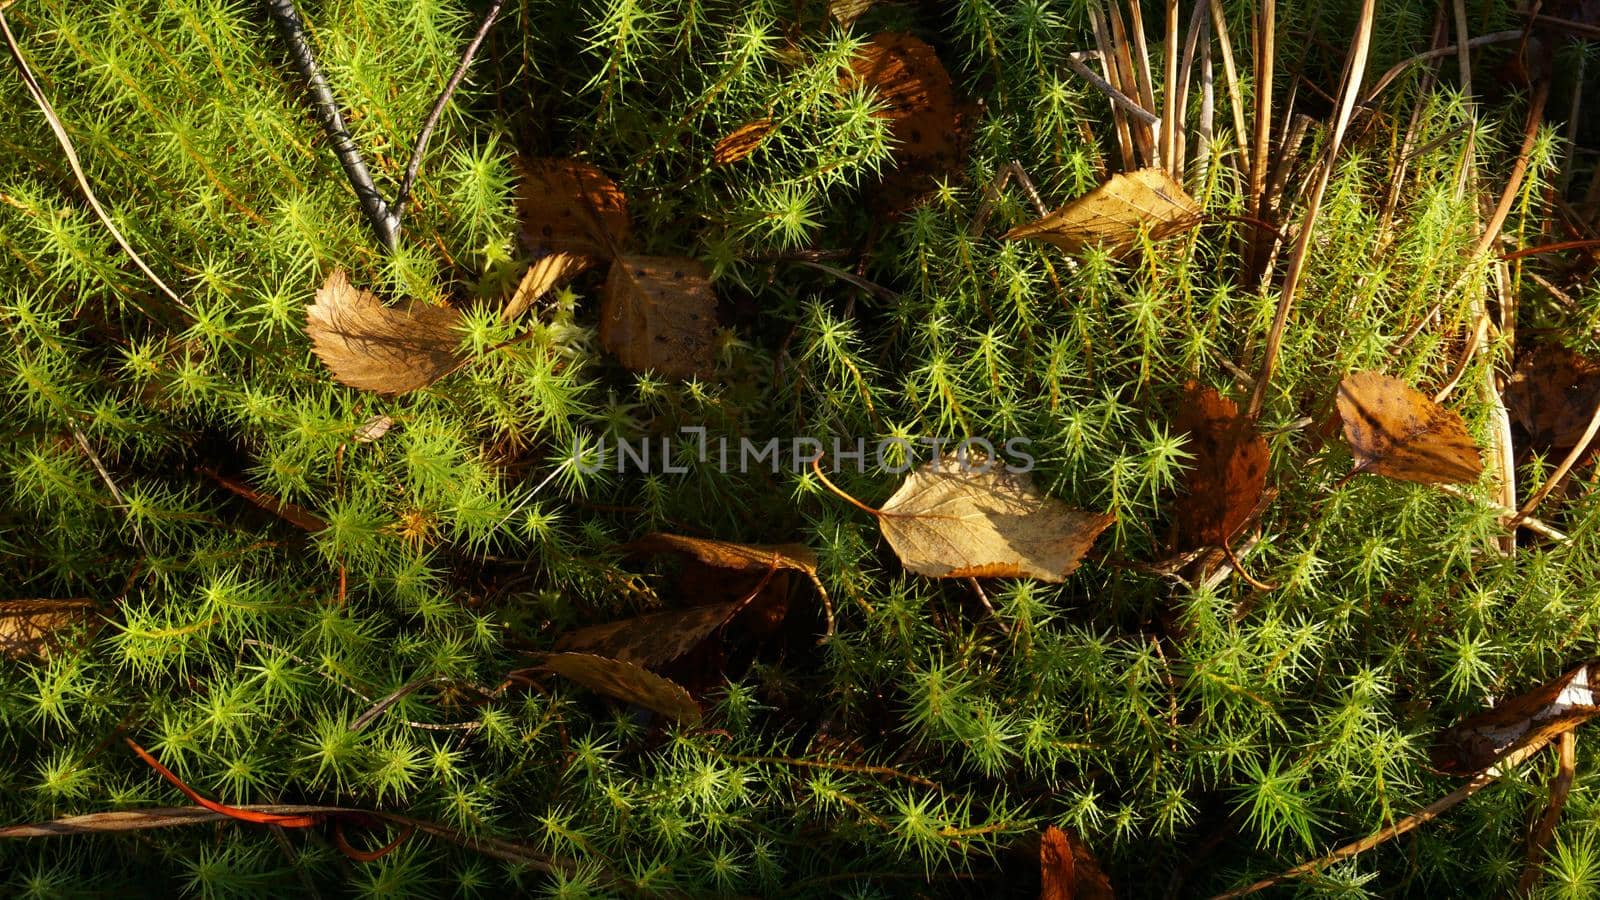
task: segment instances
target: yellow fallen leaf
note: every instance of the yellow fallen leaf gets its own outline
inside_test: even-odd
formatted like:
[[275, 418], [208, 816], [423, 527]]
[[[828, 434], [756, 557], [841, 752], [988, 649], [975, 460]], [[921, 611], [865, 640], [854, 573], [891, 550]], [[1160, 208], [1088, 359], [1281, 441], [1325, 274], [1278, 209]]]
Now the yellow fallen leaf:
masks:
[[1443, 407], [1397, 378], [1370, 371], [1350, 374], [1338, 386], [1337, 405], [1355, 462], [1352, 474], [1368, 472], [1419, 483], [1470, 483], [1476, 481], [1484, 468], [1480, 453], [1459, 415]]
[[352, 387], [392, 395], [424, 388], [464, 363], [456, 330], [461, 314], [455, 309], [411, 301], [396, 307], [385, 306], [374, 294], [354, 287], [342, 269], [332, 273], [307, 309], [307, 330], [314, 352], [338, 381]]
[[1137, 246], [1140, 229], [1147, 229], [1152, 239], [1158, 240], [1188, 229], [1198, 223], [1202, 215], [1202, 209], [1163, 168], [1147, 168], [1132, 173], [1115, 175], [1106, 183], [1049, 215], [1013, 229], [1003, 236], [1008, 240], [1037, 239], [1053, 244], [1072, 254], [1087, 246], [1102, 245], [1114, 256], [1122, 256]]
[[1004, 472], [997, 463], [990, 472], [980, 472], [981, 462], [970, 457], [965, 469], [954, 459], [925, 464], [910, 474], [899, 490], [878, 510], [871, 510], [895, 554], [910, 571], [934, 578], [993, 577], [1026, 577], [1058, 583], [1074, 570], [1100, 533], [1115, 519], [1110, 515], [1086, 513], [1039, 492], [1028, 474]]

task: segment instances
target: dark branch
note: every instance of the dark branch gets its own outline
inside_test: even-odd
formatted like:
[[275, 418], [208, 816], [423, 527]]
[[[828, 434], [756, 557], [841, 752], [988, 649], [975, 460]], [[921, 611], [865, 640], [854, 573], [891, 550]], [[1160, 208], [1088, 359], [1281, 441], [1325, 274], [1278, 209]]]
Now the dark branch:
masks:
[[304, 24], [295, 7], [293, 0], [264, 0], [268, 12], [277, 25], [300, 73], [307, 79], [313, 92], [317, 110], [323, 126], [369, 221], [383, 246], [392, 251], [397, 247], [400, 233], [399, 214], [387, 204], [377, 189], [354, 140], [345, 124], [336, 101], [306, 37]]

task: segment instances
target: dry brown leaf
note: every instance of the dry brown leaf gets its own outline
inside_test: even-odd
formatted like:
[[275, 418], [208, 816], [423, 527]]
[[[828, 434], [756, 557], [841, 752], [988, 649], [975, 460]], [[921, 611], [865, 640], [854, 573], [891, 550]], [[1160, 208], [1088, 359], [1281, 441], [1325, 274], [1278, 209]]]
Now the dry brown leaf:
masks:
[[586, 269], [593, 262], [590, 258], [568, 251], [551, 251], [535, 259], [529, 266], [502, 311], [502, 320], [509, 321], [516, 319], [532, 307], [535, 302], [551, 290], [560, 286]]
[[874, 0], [830, 0], [828, 7], [830, 17], [841, 27], [848, 28], [873, 5]]
[[525, 243], [536, 255], [501, 314], [507, 322], [523, 314], [544, 294], [570, 280], [627, 244], [632, 230], [626, 197], [611, 179], [591, 165], [567, 158], [535, 158], [522, 161], [517, 205]]
[[1114, 900], [1115, 892], [1092, 852], [1075, 834], [1052, 825], [1042, 834], [1040, 851], [1041, 881], [1040, 900]]
[[894, 142], [895, 167], [885, 173], [874, 198], [892, 212], [908, 208], [937, 187], [939, 179], [959, 169], [965, 143], [962, 112], [957, 106], [950, 77], [932, 47], [915, 36], [896, 32], [882, 32], [871, 37], [851, 63], [851, 70], [845, 77], [846, 86], [870, 86], [883, 106]]
[[610, 246], [625, 247], [631, 234], [631, 224], [626, 197], [611, 179], [594, 166], [567, 158], [534, 158], [523, 161], [517, 205], [524, 237], [530, 248], [539, 253], [568, 253], [583, 257], [596, 258], [608, 256]]
[[712, 158], [713, 163], [719, 165], [727, 165], [748, 157], [762, 144], [774, 129], [775, 123], [771, 118], [763, 118], [740, 126], [717, 142], [713, 149]]
[[1443, 408], [1399, 379], [1370, 371], [1350, 374], [1338, 386], [1337, 405], [1355, 461], [1355, 472], [1370, 472], [1405, 481], [1424, 483], [1472, 483], [1484, 469], [1479, 451], [1457, 413]]
[[556, 649], [565, 652], [582, 652], [627, 662], [646, 667], [661, 665], [685, 655], [728, 621], [739, 606], [735, 602], [724, 603], [651, 613], [620, 621], [586, 627], [565, 635], [557, 641]]
[[930, 577], [1030, 577], [1058, 583], [1074, 570], [1100, 533], [1114, 520], [1113, 516], [1083, 512], [1039, 492], [1028, 475], [1004, 472], [997, 463], [990, 473], [976, 472], [978, 463], [969, 457], [967, 472], [952, 458], [937, 468], [930, 462], [916, 469], [877, 513], [879, 525], [895, 553], [909, 570]]
[[90, 621], [89, 613], [95, 605], [87, 599], [29, 599], [24, 600], [0, 601], [0, 654], [11, 659], [44, 658], [59, 647], [63, 633]]
[[1106, 183], [1045, 217], [1012, 229], [1004, 237], [1009, 240], [1038, 239], [1055, 245], [1072, 254], [1087, 246], [1100, 245], [1119, 258], [1138, 246], [1140, 230], [1146, 228], [1152, 239], [1158, 240], [1191, 228], [1201, 220], [1202, 209], [1163, 168], [1147, 168], [1132, 173], [1115, 175]]
[[213, 470], [201, 468], [202, 472], [224, 488], [259, 508], [283, 519], [291, 524], [308, 532], [316, 532], [327, 528], [327, 522], [301, 506], [258, 491], [244, 482], [223, 475]]
[[672, 552], [685, 554], [705, 565], [748, 573], [761, 573], [773, 566], [775, 557], [777, 568], [802, 572], [808, 575], [816, 575], [817, 559], [812, 550], [804, 545], [795, 543], [772, 545], [748, 545], [713, 539], [699, 538], [662, 533], [652, 533], [625, 545], [624, 550], [635, 553], [649, 553]]
[[[804, 574], [813, 586], [826, 614], [830, 635], [833, 621], [831, 600], [817, 573], [817, 558], [811, 549], [799, 543], [754, 545], [654, 532], [625, 545], [624, 550], [638, 554], [671, 552], [686, 555], [699, 567], [684, 567], [680, 586], [688, 597], [730, 599], [744, 610], [740, 621], [744, 629], [757, 634], [772, 633], [788, 612], [789, 572]], [[748, 577], [744, 580], [727, 578], [729, 571]]]
[[386, 307], [374, 294], [354, 287], [343, 270], [335, 270], [317, 293], [315, 303], [307, 307], [307, 330], [315, 353], [341, 384], [390, 395], [424, 388], [463, 364], [456, 328], [462, 316], [455, 309], [411, 301], [399, 307]]
[[1235, 403], [1219, 394], [1215, 389], [1190, 382], [1180, 411], [1175, 420], [1175, 431], [1188, 435], [1189, 449], [1194, 455], [1184, 494], [1176, 504], [1175, 517], [1181, 549], [1227, 546], [1255, 512], [1265, 488], [1269, 460], [1267, 443], [1247, 416], [1242, 415]]
[[1441, 770], [1456, 775], [1470, 775], [1484, 770], [1515, 750], [1540, 744], [1583, 723], [1600, 712], [1600, 696], [1595, 692], [1600, 683], [1600, 662], [1590, 661], [1531, 691], [1503, 701], [1488, 711], [1470, 717], [1441, 733], [1433, 752], [1433, 764]]
[[390, 416], [381, 414], [372, 417], [357, 428], [353, 434], [352, 439], [355, 443], [372, 443], [383, 437], [394, 426], [394, 421]]
[[709, 375], [715, 363], [716, 333], [716, 302], [705, 265], [691, 258], [624, 255], [613, 262], [606, 282], [600, 314], [599, 336], [603, 347], [634, 372], [652, 371], [673, 379]]
[[1538, 452], [1572, 448], [1581, 439], [1600, 399], [1600, 364], [1558, 345], [1546, 345], [1522, 356], [1507, 384], [1505, 396], [1506, 407], [1529, 434], [1529, 445]]
[[655, 711], [681, 724], [694, 725], [701, 720], [700, 708], [684, 688], [633, 663], [586, 653], [551, 653], [543, 658], [543, 667], [601, 694]]

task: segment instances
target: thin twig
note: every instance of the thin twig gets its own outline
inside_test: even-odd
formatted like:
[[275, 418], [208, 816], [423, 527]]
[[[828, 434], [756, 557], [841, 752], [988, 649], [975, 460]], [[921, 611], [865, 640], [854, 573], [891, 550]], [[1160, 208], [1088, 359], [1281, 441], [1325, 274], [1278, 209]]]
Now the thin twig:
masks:
[[0, 29], [10, 54], [17, 67], [25, 88], [44, 116], [63, 151], [74, 176], [93, 211], [111, 234], [115, 241], [141, 271], [181, 310], [192, 315], [192, 311], [173, 289], [152, 270], [130, 244], [100, 202], [90, 185], [74, 146], [59, 117], [27, 63], [4, 12], [4, 6], [0, 6]]
[[1173, 178], [1181, 183], [1182, 173], [1179, 157], [1180, 136], [1178, 132], [1179, 90], [1179, 25], [1178, 0], [1166, 0], [1165, 21], [1164, 61], [1165, 65], [1162, 119], [1160, 141], [1163, 163]]
[[[1363, 105], [1370, 103], [1373, 99], [1411, 66], [1426, 61], [1459, 53], [1461, 49], [1456, 45], [1449, 45], [1420, 53], [1395, 65], [1374, 81], [1373, 85], [1362, 95], [1361, 101]], [[1468, 49], [1520, 39], [1524, 33], [1521, 29], [1497, 32], [1471, 39], [1465, 43]]]
[[1530, 895], [1541, 873], [1541, 865], [1558, 824], [1575, 777], [1575, 730], [1562, 732], [1557, 741], [1558, 769], [1549, 784], [1549, 800], [1530, 837], [1524, 868], [1516, 890], [1518, 896]]
[[1063, 58], [1069, 67], [1103, 93], [1118, 107], [1148, 127], [1154, 127], [1160, 122], [1159, 118], [1095, 73], [1082, 63], [1068, 55]]
[[1472, 69], [1469, 43], [1470, 39], [1466, 7], [1464, 0], [1453, 0], [1452, 4], [1455, 29], [1457, 33], [1458, 64], [1461, 92], [1465, 99], [1469, 116], [1473, 107]]
[[[1099, 0], [1090, 0], [1088, 7], [1091, 28], [1095, 39], [1102, 71], [1106, 77], [1100, 82], [1116, 91], [1116, 83], [1122, 81], [1119, 55], [1113, 48], [1110, 32], [1100, 8]], [[1134, 138], [1127, 119], [1118, 105], [1113, 101], [1111, 108], [1114, 129], [1124, 168], [1131, 170], [1137, 167]], [[1069, 66], [1074, 62], [1083, 63], [1074, 56], [1068, 55]]]
[[974, 591], [980, 602], [990, 615], [1003, 633], [1010, 634], [1010, 629], [992, 604], [977, 578], [968, 576], [967, 580]]
[[393, 204], [396, 232], [400, 229], [406, 206], [419, 171], [431, 135], [442, 115], [444, 109], [462, 81], [480, 47], [498, 16], [504, 4], [504, 0], [492, 0], [477, 31], [465, 50], [457, 68], [445, 86], [427, 117], [417, 139], [411, 158]]
[[[86, 455], [117, 503], [127, 512], [127, 505], [123, 495], [104, 463], [88, 441], [86, 436], [77, 425], [69, 420], [68, 426], [75, 440]], [[137, 522], [132, 522], [130, 513], [130, 522], [135, 540], [147, 557], [152, 555], [142, 536], [142, 532]]]
[[1433, 486], [1441, 492], [1457, 498], [1477, 502], [1497, 514], [1502, 525], [1513, 530], [1518, 527], [1527, 529], [1559, 543], [1569, 543], [1571, 539], [1567, 535], [1539, 519], [1529, 516], [1521, 516], [1515, 508], [1482, 498], [1473, 496], [1455, 485], [1445, 484], [1438, 484]]
[[1210, 0], [1209, 5], [1223, 66], [1224, 79], [1228, 94], [1236, 133], [1234, 137], [1239, 149], [1239, 170], [1247, 173], [1250, 158], [1249, 145], [1250, 136], [1244, 113], [1242, 94], [1233, 51], [1227, 27], [1227, 23], [1221, 0]]

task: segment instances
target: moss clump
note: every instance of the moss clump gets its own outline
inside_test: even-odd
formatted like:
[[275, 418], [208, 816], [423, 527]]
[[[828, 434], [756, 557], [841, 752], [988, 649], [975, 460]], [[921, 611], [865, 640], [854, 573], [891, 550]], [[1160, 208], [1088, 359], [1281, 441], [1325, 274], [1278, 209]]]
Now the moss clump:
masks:
[[[0, 844], [10, 895], [48, 896], [147, 887], [150, 893], [277, 894], [298, 880], [362, 894], [416, 896], [502, 892], [895, 896], [1036, 888], [1028, 842], [1047, 822], [1072, 826], [1095, 847], [1125, 894], [1222, 889], [1373, 830], [1451, 789], [1425, 762], [1432, 733], [1494, 696], [1542, 681], [1594, 652], [1600, 532], [1587, 485], [1561, 507], [1568, 543], [1534, 542], [1502, 557], [1487, 479], [1464, 499], [1366, 476], [1341, 485], [1350, 455], [1325, 427], [1336, 382], [1349, 369], [1378, 368], [1433, 387], [1451, 378], [1487, 295], [1506, 297], [1487, 262], [1466, 263], [1480, 227], [1463, 169], [1494, 185], [1522, 125], [1519, 101], [1478, 108], [1404, 78], [1366, 111], [1331, 185], [1264, 413], [1277, 493], [1247, 565], [1279, 589], [1258, 594], [1236, 578], [1201, 587], [1156, 574], [1187, 454], [1170, 409], [1189, 378], [1227, 389], [1260, 355], [1276, 287], [1241, 280], [1242, 196], [1227, 128], [1189, 182], [1209, 221], [1120, 262], [995, 237], [1030, 214], [1014, 189], [974, 234], [983, 183], [1017, 158], [1051, 200], [1078, 196], [1099, 181], [1112, 140], [1105, 101], [1063, 67], [1062, 54], [1093, 43], [1078, 4], [965, 0], [942, 12], [887, 6], [843, 30], [820, 4], [624, 1], [512, 4], [435, 139], [400, 248], [377, 249], [267, 19], [254, 4], [216, 0], [23, 0], [5, 11], [121, 229], [188, 306], [172, 306], [129, 264], [85, 205], [48, 129], [15, 78], [0, 87], [0, 327], [8, 342], [0, 388], [0, 552], [10, 596], [94, 598], [112, 622], [78, 647], [0, 665], [0, 822], [182, 802], [115, 738], [126, 731], [197, 789], [226, 803], [318, 803], [400, 811], [475, 838], [520, 841], [521, 864], [418, 835], [375, 863], [349, 863], [322, 836], [232, 825]], [[1040, 487], [1075, 505], [1117, 515], [1093, 559], [1065, 583], [990, 582], [991, 618], [965, 585], [904, 574], [866, 518], [799, 471], [591, 472], [569, 462], [573, 442], [669, 438], [692, 457], [686, 426], [719, 438], [1031, 438]], [[619, 559], [618, 545], [651, 529], [814, 547], [839, 630], [819, 648], [820, 616], [798, 588], [783, 626], [766, 639], [742, 631], [699, 678], [705, 725], [675, 729], [554, 679], [504, 680], [571, 627], [694, 600], [652, 563]], [[703, 258], [715, 274], [724, 325], [714, 377], [681, 383], [625, 372], [596, 348], [594, 275], [563, 290], [529, 322], [500, 322], [497, 304], [525, 263], [513, 203], [516, 155], [579, 156], [613, 176], [631, 200], [639, 251]], [[382, 186], [389, 190], [477, 12], [453, 0], [335, 0], [303, 5], [328, 74]], [[337, 386], [307, 350], [302, 311], [327, 273], [341, 267], [374, 291], [463, 307], [467, 367], [426, 389], [391, 400]], [[924, 204], [890, 221], [864, 203], [895, 154], [877, 96], [838, 74], [878, 28], [922, 33], [974, 99], [970, 153]], [[1316, 891], [1498, 894], [1516, 882], [1539, 781], [1529, 770], [1412, 837], [1326, 871]], [[1315, 83], [1333, 84], [1350, 17], [1287, 21], [1279, 51]], [[1558, 840], [1555, 888], [1593, 881], [1592, 792], [1579, 780]], [[206, 469], [312, 511], [328, 527], [308, 536], [222, 490]], [[1487, 437], [1486, 375], [1512, 348], [1471, 355], [1450, 403]], [[1372, 64], [1377, 71], [1426, 45], [1420, 5], [1385, 19]], [[1554, 142], [1542, 137], [1506, 233], [1533, 240]], [[716, 140], [762, 117], [777, 124], [758, 152], [730, 166], [709, 165]], [[1594, 318], [1593, 291], [1561, 310], [1528, 290], [1523, 324], [1564, 329]], [[837, 476], [867, 502], [887, 498], [899, 478], [882, 471]], [[396, 424], [381, 440], [356, 442], [357, 428], [380, 414]], [[417, 685], [360, 729], [352, 727], [381, 697]], [[796, 263], [799, 250], [843, 251], [820, 267]], [[1416, 113], [1404, 177], [1391, 161]], [[1518, 478], [1536, 484], [1547, 468], [1535, 457]]]

